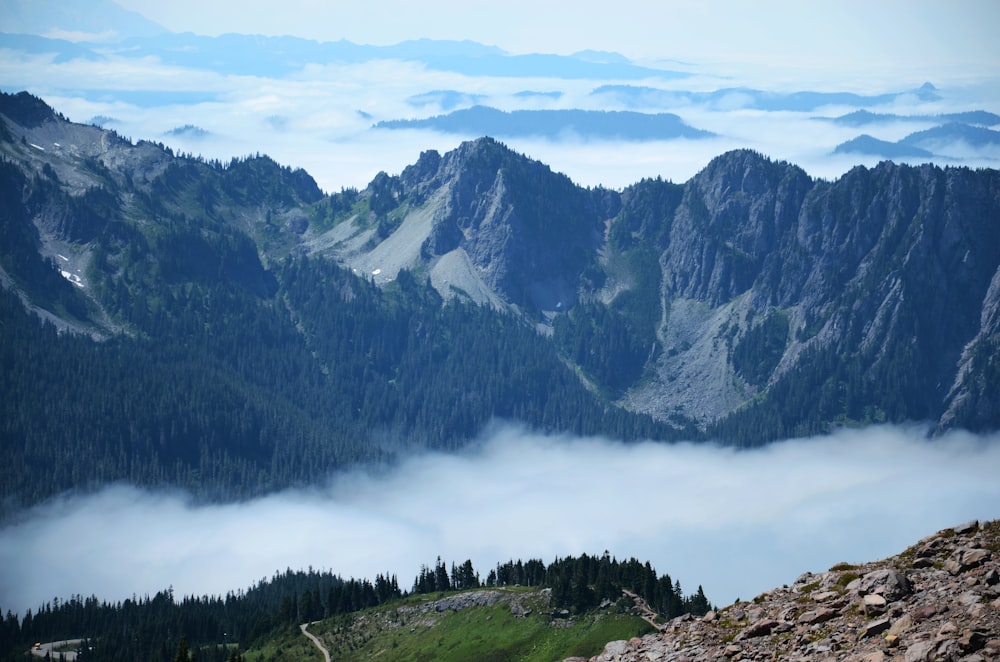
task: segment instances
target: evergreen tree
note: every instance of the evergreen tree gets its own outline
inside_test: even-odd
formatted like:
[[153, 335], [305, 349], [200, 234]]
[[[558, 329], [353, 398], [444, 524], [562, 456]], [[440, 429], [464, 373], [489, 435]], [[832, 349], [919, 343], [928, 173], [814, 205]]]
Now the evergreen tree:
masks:
[[189, 652], [188, 642], [186, 636], [182, 636], [178, 645], [176, 654], [173, 659], [173, 662], [192, 662], [192, 658]]

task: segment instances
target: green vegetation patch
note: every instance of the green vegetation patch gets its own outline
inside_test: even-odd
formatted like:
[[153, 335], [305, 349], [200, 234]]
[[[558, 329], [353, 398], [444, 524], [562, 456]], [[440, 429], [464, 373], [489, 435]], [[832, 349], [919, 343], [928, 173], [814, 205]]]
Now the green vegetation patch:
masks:
[[271, 638], [258, 646], [242, 654], [244, 662], [278, 662], [282, 661], [323, 662], [323, 657], [321, 653], [311, 640], [302, 635], [298, 627], [283, 628]]
[[734, 368], [748, 383], [761, 386], [766, 384], [783, 355], [788, 342], [789, 330], [789, 322], [787, 313], [775, 310], [770, 313], [758, 324], [750, 328], [732, 350], [731, 357]]
[[554, 617], [547, 608], [547, 599], [541, 592], [521, 593], [513, 600], [504, 598], [492, 605], [453, 610], [437, 611], [432, 602], [419, 605], [395, 604], [377, 609], [330, 619], [312, 627], [311, 631], [323, 640], [333, 660], [375, 659], [409, 661], [520, 660], [551, 660], [574, 656], [591, 656], [600, 652], [608, 641], [639, 636], [653, 629], [639, 617], [600, 610], [569, 618]]

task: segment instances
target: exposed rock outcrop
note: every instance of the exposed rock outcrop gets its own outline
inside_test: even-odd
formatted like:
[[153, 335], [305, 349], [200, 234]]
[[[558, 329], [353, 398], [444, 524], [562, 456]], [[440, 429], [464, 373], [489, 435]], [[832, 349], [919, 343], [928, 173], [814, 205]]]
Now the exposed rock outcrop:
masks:
[[483, 139], [465, 144], [441, 157], [435, 152], [425, 152], [417, 163], [403, 172], [404, 192], [418, 202], [437, 190], [444, 191], [444, 201], [435, 211], [432, 228], [423, 245], [424, 258], [432, 261], [456, 250], [464, 251], [488, 287], [506, 302], [533, 309], [556, 310], [570, 306], [575, 300], [579, 276], [599, 248], [602, 229], [598, 206], [588, 192], [575, 185], [564, 175], [554, 173], [543, 164], [514, 153], [493, 140]]
[[678, 618], [666, 625], [661, 632], [626, 641], [611, 642], [590, 662], [694, 662], [714, 660], [805, 660], [853, 662], [910, 662], [955, 661], [977, 662], [1000, 659], [1000, 521], [970, 523], [932, 535], [891, 559], [854, 566], [841, 563], [825, 572], [804, 574], [792, 584], [763, 593], [749, 603], [738, 603], [702, 619]]
[[[8, 160], [3, 185], [20, 236], [9, 236], [7, 282], [29, 282], [28, 259], [43, 273], [46, 260], [70, 261], [71, 296], [103, 308], [88, 272], [114, 280], [132, 264], [160, 263], [163, 278], [176, 283], [186, 277], [242, 283], [265, 299], [274, 289], [266, 270], [283, 259], [305, 255], [331, 259], [382, 286], [394, 282], [404, 269], [446, 298], [456, 297], [518, 314], [551, 334], [563, 357], [605, 401], [675, 426], [742, 444], [827, 432], [840, 424], [925, 421], [937, 429], [996, 430], [1000, 416], [1000, 171], [881, 163], [873, 168], [857, 167], [834, 181], [812, 179], [799, 167], [744, 149], [721, 154], [685, 184], [648, 178], [622, 191], [587, 188], [488, 137], [470, 141], [444, 154], [428, 150], [398, 176], [380, 172], [365, 190], [325, 197], [306, 172], [284, 168], [264, 157], [221, 163], [185, 158], [150, 143], [133, 144], [110, 131], [69, 123], [38, 99], [23, 94], [0, 96], [0, 150]], [[575, 308], [581, 317], [559, 328], [560, 315]], [[149, 240], [149, 221], [171, 228]], [[99, 238], [99, 261], [89, 259]]]

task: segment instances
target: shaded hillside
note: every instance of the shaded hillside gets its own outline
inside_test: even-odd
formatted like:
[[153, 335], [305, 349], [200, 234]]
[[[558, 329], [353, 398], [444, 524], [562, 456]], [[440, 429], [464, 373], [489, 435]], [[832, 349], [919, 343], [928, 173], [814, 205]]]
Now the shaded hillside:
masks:
[[316, 481], [355, 463], [383, 463], [416, 449], [455, 449], [471, 441], [493, 418], [516, 419], [539, 429], [632, 438], [673, 436], [673, 429], [603, 402], [587, 391], [546, 340], [521, 319], [457, 300], [448, 305], [424, 281], [404, 270], [384, 289], [322, 257], [308, 258], [303, 241], [329, 210], [329, 201], [305, 172], [282, 167], [265, 157], [235, 159], [228, 164], [178, 157], [151, 142], [136, 145], [95, 127], [69, 124], [28, 95], [3, 96], [0, 189], [5, 192], [0, 270], [3, 280], [0, 354], [6, 378], [0, 385], [5, 462], [0, 482], [6, 509], [28, 504], [61, 491], [123, 480], [139, 484], [183, 486], [209, 498], [234, 498]]
[[4, 498], [29, 503], [58, 491], [119, 480], [190, 487], [207, 496], [240, 496], [310, 481], [359, 462], [386, 462], [412, 449], [459, 449], [494, 418], [516, 419], [534, 428], [628, 439], [719, 438], [742, 446], [854, 424], [919, 420], [980, 430], [999, 427], [1000, 178], [995, 170], [880, 165], [854, 169], [835, 182], [813, 180], [799, 168], [746, 150], [723, 154], [685, 184], [646, 179], [620, 192], [586, 188], [489, 138], [469, 142], [444, 155], [429, 150], [399, 175], [379, 174], [366, 189], [324, 194], [308, 174], [257, 155], [224, 163], [177, 156], [156, 143], [133, 143], [100, 128], [69, 123], [37, 99], [25, 93], [0, 97], [0, 186], [6, 201], [0, 218], [4, 380]]
[[[996, 333], [992, 279], [1000, 266], [1000, 182], [995, 171], [880, 165], [874, 169], [856, 168], [835, 182], [813, 180], [799, 168], [746, 151], [725, 153], [685, 184], [646, 179], [620, 192], [583, 188], [486, 138], [444, 155], [429, 151], [397, 178], [383, 175], [341, 207], [320, 251], [388, 283], [401, 267], [423, 274], [445, 298], [455, 296], [524, 314], [553, 330], [553, 343], [601, 396], [665, 421], [695, 419], [714, 436], [743, 444], [824, 431], [832, 425], [886, 421], [927, 420], [980, 429], [997, 426], [997, 410], [986, 403], [995, 389], [994, 362], [970, 346], [988, 347]], [[389, 187], [395, 197], [376, 213], [364, 205], [385, 198]]]

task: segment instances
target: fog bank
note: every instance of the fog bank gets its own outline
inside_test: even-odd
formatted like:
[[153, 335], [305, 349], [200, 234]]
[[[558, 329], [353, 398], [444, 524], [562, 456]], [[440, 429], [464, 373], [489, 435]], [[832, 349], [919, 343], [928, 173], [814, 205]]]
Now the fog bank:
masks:
[[924, 428], [885, 426], [777, 443], [757, 450], [739, 452], [714, 445], [637, 443], [538, 435], [510, 425], [491, 429], [473, 448], [455, 455], [429, 454], [410, 458], [385, 475], [372, 476], [360, 471], [335, 476], [327, 486], [281, 493], [238, 504], [194, 505], [187, 495], [113, 486], [91, 496], [61, 498], [32, 509], [25, 519], [0, 530], [0, 609], [18, 612], [76, 594], [114, 601], [173, 587], [177, 595], [220, 594], [248, 586], [278, 570], [312, 567], [359, 578], [394, 572], [407, 589], [422, 563], [471, 559], [483, 577], [497, 561], [609, 552], [621, 559], [634, 556], [671, 575], [689, 593], [701, 584], [709, 598], [720, 606], [793, 580], [804, 571], [821, 571], [840, 561], [857, 562], [890, 556], [927, 534], [968, 520], [1000, 518], [1000, 435], [979, 436], [958, 432], [927, 441]]

